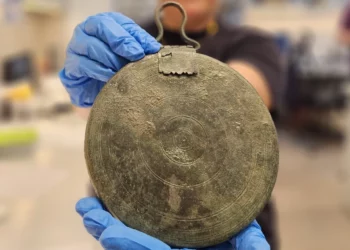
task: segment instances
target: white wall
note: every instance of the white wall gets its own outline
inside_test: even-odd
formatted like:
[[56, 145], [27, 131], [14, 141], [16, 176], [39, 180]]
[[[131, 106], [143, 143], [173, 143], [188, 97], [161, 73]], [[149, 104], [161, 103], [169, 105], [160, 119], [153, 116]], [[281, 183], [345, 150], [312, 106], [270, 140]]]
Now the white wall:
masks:
[[292, 8], [289, 6], [277, 6], [271, 7], [260, 7], [250, 8], [247, 10], [245, 24], [251, 25], [274, 32], [284, 30], [290, 32], [292, 35], [297, 34], [301, 31], [308, 29], [312, 30], [315, 34], [327, 36], [335, 36], [339, 22], [341, 11], [340, 9], [324, 9], [314, 10], [303, 8]]

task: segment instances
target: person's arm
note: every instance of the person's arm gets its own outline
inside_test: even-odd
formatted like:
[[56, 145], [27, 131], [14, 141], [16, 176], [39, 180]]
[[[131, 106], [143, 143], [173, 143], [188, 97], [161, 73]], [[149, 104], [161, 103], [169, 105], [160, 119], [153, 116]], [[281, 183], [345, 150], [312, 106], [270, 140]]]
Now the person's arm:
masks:
[[350, 45], [350, 30], [346, 29], [343, 27], [341, 27], [338, 32], [338, 39], [342, 44], [346, 45]]
[[269, 109], [271, 109], [273, 104], [271, 93], [268, 83], [262, 72], [255, 66], [246, 62], [242, 61], [232, 61], [228, 63], [230, 67], [231, 67], [241, 74], [246, 80], [248, 80], [256, 90], [260, 96], [267, 107]]
[[266, 34], [254, 30], [242, 29], [242, 33], [245, 33], [244, 37], [238, 45], [234, 48], [232, 48], [232, 53], [227, 61], [228, 65], [230, 66], [242, 75], [256, 90], [269, 110], [276, 110], [278, 107], [282, 98], [284, 87], [284, 71], [279, 50], [277, 45], [274, 41], [273, 38]]
[[340, 23], [338, 30], [338, 41], [345, 45], [350, 45], [350, 5], [347, 5], [345, 10], [343, 14], [342, 15]]
[[[339, 30], [338, 31], [338, 39], [341, 44], [349, 46], [350, 44], [350, 31], [349, 27], [343, 26], [344, 25], [340, 26]], [[349, 21], [350, 23], [350, 20]]]

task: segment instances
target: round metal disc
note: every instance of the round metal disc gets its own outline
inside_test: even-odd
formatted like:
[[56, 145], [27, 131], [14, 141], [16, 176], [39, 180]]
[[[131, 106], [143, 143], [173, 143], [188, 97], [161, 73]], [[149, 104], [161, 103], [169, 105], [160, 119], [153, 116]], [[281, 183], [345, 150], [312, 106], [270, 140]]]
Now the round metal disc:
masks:
[[253, 87], [235, 71], [219, 61], [197, 53], [195, 59], [199, 73], [193, 76], [183, 75], [165, 75], [158, 72], [158, 55], [151, 55], [138, 62], [130, 64], [124, 68], [109, 81], [98, 96], [92, 109], [87, 126], [85, 146], [85, 155], [91, 180], [96, 192], [111, 213], [127, 225], [159, 239], [173, 246], [190, 247], [203, 247], [215, 245], [225, 241], [241, 230], [254, 220], [269, 199], [276, 179], [278, 166], [278, 151], [276, 131], [269, 113]]

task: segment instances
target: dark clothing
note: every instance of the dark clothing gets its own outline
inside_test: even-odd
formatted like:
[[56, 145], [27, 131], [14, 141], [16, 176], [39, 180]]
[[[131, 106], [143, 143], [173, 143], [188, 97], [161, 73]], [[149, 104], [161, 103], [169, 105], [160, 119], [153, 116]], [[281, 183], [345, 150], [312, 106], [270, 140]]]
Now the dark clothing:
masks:
[[269, 244], [270, 244], [271, 250], [276, 250], [280, 249], [279, 240], [278, 226], [277, 219], [277, 212], [273, 200], [270, 200], [264, 208], [263, 210], [257, 218], [257, 221], [261, 227], [264, 234]]
[[[282, 101], [284, 84], [284, 72], [277, 44], [272, 37], [265, 33], [251, 28], [238, 27], [229, 29], [219, 25], [219, 29], [217, 33], [213, 35], [209, 35], [206, 31], [195, 33], [187, 33], [189, 37], [196, 40], [201, 43], [201, 49], [197, 52], [207, 55], [225, 63], [234, 60], [249, 63], [259, 70], [263, 74], [269, 85], [275, 107], [278, 107]], [[257, 219], [270, 245], [272, 250], [276, 250], [279, 248], [278, 243], [278, 235], [276, 225], [276, 214], [273, 202], [270, 201]], [[178, 33], [172, 32], [165, 30], [162, 43], [165, 45], [183, 45], [184, 43]], [[158, 30], [155, 24], [151, 23], [142, 27], [155, 38], [158, 34]]]
[[342, 17], [341, 22], [341, 27], [347, 30], [350, 30], [350, 4], [347, 4], [347, 7], [346, 5], [345, 10]]

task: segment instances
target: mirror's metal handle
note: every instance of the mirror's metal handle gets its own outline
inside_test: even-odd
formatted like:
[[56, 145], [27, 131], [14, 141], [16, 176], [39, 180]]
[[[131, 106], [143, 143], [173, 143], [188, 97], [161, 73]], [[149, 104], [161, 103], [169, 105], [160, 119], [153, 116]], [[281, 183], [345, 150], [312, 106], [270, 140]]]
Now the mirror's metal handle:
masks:
[[180, 29], [180, 33], [183, 40], [188, 44], [193, 46], [196, 50], [200, 49], [200, 43], [190, 38], [186, 35], [185, 28], [187, 21], [187, 15], [184, 9], [180, 4], [175, 2], [169, 1], [160, 6], [157, 10], [155, 16], [155, 21], [159, 32], [157, 38], [156, 38], [159, 43], [163, 39], [164, 31], [163, 25], [161, 21], [161, 14], [163, 10], [167, 7], [171, 6], [175, 7], [180, 11], [183, 16], [182, 23]]

